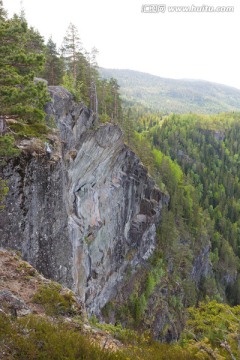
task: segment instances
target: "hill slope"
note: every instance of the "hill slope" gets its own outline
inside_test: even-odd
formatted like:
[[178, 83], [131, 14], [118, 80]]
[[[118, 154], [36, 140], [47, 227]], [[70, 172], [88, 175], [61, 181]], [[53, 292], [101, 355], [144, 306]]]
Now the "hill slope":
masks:
[[143, 105], [167, 113], [173, 112], [178, 113], [194, 112], [195, 113], [216, 113], [226, 111], [233, 111], [240, 110], [240, 90], [235, 88], [220, 84], [205, 81], [184, 79], [179, 80], [175, 79], [170, 79], [131, 70], [113, 69], [106, 69], [100, 68], [99, 71], [102, 77], [107, 78], [113, 77], [116, 78], [121, 88], [123, 99], [135, 101], [139, 102]]
[[[68, 359], [118, 359], [117, 355], [111, 353], [123, 348], [122, 343], [114, 338], [106, 331], [90, 325], [86, 317], [84, 309], [77, 298], [72, 291], [60, 285], [45, 278], [33, 267], [27, 262], [22, 260], [16, 252], [6, 250], [0, 247], [0, 359], [48, 359], [57, 359], [60, 354]], [[79, 341], [76, 347], [81, 343], [82, 347], [79, 351], [81, 355], [78, 354], [71, 342], [71, 337], [73, 341]], [[119, 359], [126, 359], [123, 356]]]

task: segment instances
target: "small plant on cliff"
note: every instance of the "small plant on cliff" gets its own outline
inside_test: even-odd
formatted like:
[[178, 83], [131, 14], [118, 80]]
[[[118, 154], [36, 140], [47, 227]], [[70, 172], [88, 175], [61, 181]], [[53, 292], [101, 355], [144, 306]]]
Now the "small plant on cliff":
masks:
[[9, 188], [7, 186], [7, 182], [4, 180], [0, 178], [0, 211], [4, 208], [4, 204], [3, 203], [6, 195], [7, 195]]
[[74, 307], [74, 300], [72, 292], [62, 293], [61, 294], [62, 286], [56, 283], [52, 282], [47, 285], [42, 285], [33, 297], [33, 302], [43, 305], [47, 315], [53, 316], [60, 315], [75, 315], [77, 311]]
[[19, 150], [15, 148], [14, 147], [14, 138], [12, 135], [6, 134], [2, 136], [0, 136], [0, 165], [3, 165], [5, 160], [11, 157], [15, 156], [19, 154]]

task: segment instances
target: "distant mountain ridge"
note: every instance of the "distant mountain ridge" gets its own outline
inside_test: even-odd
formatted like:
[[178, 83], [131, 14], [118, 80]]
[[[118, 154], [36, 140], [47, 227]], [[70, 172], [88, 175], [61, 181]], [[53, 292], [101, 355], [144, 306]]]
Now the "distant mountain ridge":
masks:
[[187, 79], [173, 79], [165, 78], [133, 70], [115, 69], [109, 69], [99, 68], [100, 75], [104, 78], [116, 78], [121, 88], [121, 93], [124, 100], [137, 102], [147, 107], [167, 113], [175, 112], [176, 113], [186, 113], [190, 112], [197, 113], [216, 113], [228, 111], [240, 111], [240, 89], [235, 88], [221, 84], [201, 80]]

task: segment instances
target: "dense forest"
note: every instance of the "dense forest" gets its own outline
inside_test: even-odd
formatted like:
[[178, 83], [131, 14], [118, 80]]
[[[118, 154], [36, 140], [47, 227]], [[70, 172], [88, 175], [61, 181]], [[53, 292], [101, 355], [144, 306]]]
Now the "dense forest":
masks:
[[[58, 325], [53, 325], [48, 319], [40, 322], [34, 316], [29, 320], [9, 319], [0, 314], [0, 345], [4, 343], [13, 353], [12, 359], [32, 358], [41, 360], [41, 345], [45, 340], [44, 334], [59, 333], [52, 341], [56, 346], [44, 355], [46, 360], [56, 358], [61, 341], [60, 336], [66, 337], [66, 359], [118, 359], [237, 359], [239, 355], [240, 291], [240, 218], [240, 152], [238, 139], [240, 134], [240, 114], [232, 112], [215, 115], [174, 114], [166, 116], [162, 110], [156, 111], [147, 106], [136, 104], [128, 99], [123, 106], [117, 81], [113, 78], [106, 80], [99, 75], [97, 63], [97, 51], [94, 47], [90, 52], [84, 50], [76, 25], [70, 24], [59, 50], [51, 37], [46, 43], [36, 29], [29, 27], [23, 12], [9, 19], [0, 0], [0, 158], [1, 167], [9, 159], [20, 154], [17, 144], [23, 139], [37, 137], [44, 142], [46, 134], [52, 130], [53, 124], [45, 119], [44, 107], [49, 100], [47, 86], [62, 85], [71, 92], [75, 100], [86, 104], [100, 123], [110, 122], [118, 124], [123, 130], [125, 143], [138, 154], [156, 183], [170, 200], [164, 208], [158, 231], [156, 252], [149, 260], [148, 267], [141, 272], [141, 276], [128, 299], [118, 307], [114, 302], [107, 304], [102, 312], [107, 321], [114, 306], [117, 313], [118, 322], [126, 326], [125, 341], [131, 346], [126, 353], [106, 354], [86, 346], [82, 338], [59, 321]], [[161, 340], [176, 341], [171, 345], [154, 343], [149, 335], [150, 319], [162, 307], [168, 307], [172, 325], [176, 327], [176, 337], [168, 337], [168, 329], [164, 329]], [[96, 319], [90, 319], [94, 324], [114, 334], [123, 331], [120, 325], [99, 324]], [[200, 277], [195, 272], [195, 261], [201, 257], [205, 275]], [[7, 183], [0, 179], [0, 199], [2, 207], [7, 191]], [[70, 352], [74, 342], [83, 343], [82, 354]], [[181, 324], [175, 322], [175, 316], [181, 320]], [[31, 353], [27, 352], [30, 343]], [[30, 326], [36, 331], [31, 333]]]
[[211, 260], [219, 293], [222, 299], [226, 298], [232, 304], [239, 304], [240, 300], [239, 287], [239, 256], [240, 232], [239, 213], [240, 179], [239, 156], [240, 114], [236, 113], [207, 116], [187, 115], [173, 115], [163, 121], [162, 125], [153, 127], [149, 132], [152, 144], [180, 166], [185, 176], [195, 189], [196, 198], [202, 209], [209, 215], [213, 228], [211, 236]]
[[[170, 194], [170, 203], [167, 217], [172, 212], [177, 227], [181, 233], [190, 232], [191, 242], [195, 238], [194, 249], [199, 243], [196, 237], [202, 238], [201, 234], [202, 230], [201, 219], [204, 223], [204, 231], [211, 244], [211, 251], [210, 255], [212, 267], [212, 279], [204, 279], [204, 293], [235, 305], [240, 302], [239, 293], [239, 225], [239, 192], [240, 188], [239, 149], [238, 139], [240, 130], [240, 113], [224, 113], [216, 115], [198, 115], [190, 114], [180, 115], [174, 114], [164, 117], [160, 114], [143, 113], [141, 108], [132, 107], [133, 116], [136, 120], [130, 119], [131, 139], [129, 143], [140, 156], [162, 189]], [[168, 246], [171, 242], [171, 232], [168, 232]], [[186, 226], [185, 230], [181, 230], [181, 226]]]

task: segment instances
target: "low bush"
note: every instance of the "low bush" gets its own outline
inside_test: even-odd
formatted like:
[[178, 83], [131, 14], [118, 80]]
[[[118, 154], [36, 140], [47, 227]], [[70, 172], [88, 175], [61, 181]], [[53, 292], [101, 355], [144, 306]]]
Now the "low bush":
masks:
[[127, 360], [127, 357], [119, 352], [113, 353], [109, 352], [90, 342], [88, 337], [83, 335], [78, 331], [72, 329], [68, 329], [67, 325], [63, 323], [54, 324], [44, 318], [31, 315], [22, 319], [12, 320], [0, 313], [0, 359], [23, 360], [97, 360]]
[[33, 297], [33, 302], [43, 305], [47, 315], [53, 316], [62, 315], [76, 315], [76, 310], [74, 306], [75, 301], [71, 292], [61, 293], [62, 287], [56, 283], [52, 282], [47, 285], [42, 285]]

